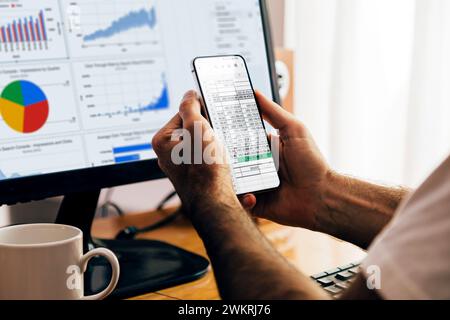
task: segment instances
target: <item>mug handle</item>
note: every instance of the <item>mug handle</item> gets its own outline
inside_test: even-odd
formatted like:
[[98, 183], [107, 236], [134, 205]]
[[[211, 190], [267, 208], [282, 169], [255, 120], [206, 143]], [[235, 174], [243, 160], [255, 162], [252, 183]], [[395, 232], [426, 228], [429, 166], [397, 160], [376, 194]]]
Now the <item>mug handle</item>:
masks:
[[80, 266], [82, 273], [86, 272], [88, 263], [93, 257], [100, 256], [104, 257], [108, 260], [111, 265], [112, 269], [112, 275], [111, 280], [107, 288], [101, 292], [97, 294], [88, 296], [82, 298], [82, 300], [101, 300], [105, 298], [111, 294], [116, 287], [119, 279], [120, 271], [120, 266], [117, 258], [113, 252], [107, 249], [103, 248], [97, 248], [90, 251], [82, 257], [80, 262]]

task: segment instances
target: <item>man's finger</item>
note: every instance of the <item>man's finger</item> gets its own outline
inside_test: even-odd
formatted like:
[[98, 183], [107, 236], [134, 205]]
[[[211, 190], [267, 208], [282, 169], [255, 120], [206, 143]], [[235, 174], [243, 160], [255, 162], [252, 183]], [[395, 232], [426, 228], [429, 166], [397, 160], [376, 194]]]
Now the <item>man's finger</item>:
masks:
[[267, 121], [276, 129], [282, 130], [293, 121], [293, 117], [290, 113], [274, 102], [268, 99], [260, 92], [256, 90], [255, 94], [260, 108], [264, 118]]
[[182, 120], [179, 114], [176, 114], [154, 137], [152, 141], [152, 144], [155, 151], [160, 151], [164, 148], [169, 148], [172, 146], [169, 143], [175, 130], [182, 129]]
[[179, 114], [182, 119], [184, 124], [191, 124], [196, 121], [201, 121], [204, 119], [201, 113], [201, 107], [199, 99], [197, 93], [192, 90], [187, 92], [184, 96], [180, 106]]
[[182, 119], [179, 114], [176, 114], [163, 128], [166, 132], [170, 132], [182, 128]]

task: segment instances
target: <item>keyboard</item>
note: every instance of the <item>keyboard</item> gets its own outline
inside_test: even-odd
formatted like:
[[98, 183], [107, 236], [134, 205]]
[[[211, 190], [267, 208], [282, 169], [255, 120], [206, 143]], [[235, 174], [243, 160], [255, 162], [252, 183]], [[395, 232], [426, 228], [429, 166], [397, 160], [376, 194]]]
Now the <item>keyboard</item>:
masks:
[[330, 270], [321, 273], [310, 277], [325, 290], [333, 299], [337, 299], [350, 285], [354, 281], [356, 276], [360, 270], [360, 263], [353, 263], [347, 265]]

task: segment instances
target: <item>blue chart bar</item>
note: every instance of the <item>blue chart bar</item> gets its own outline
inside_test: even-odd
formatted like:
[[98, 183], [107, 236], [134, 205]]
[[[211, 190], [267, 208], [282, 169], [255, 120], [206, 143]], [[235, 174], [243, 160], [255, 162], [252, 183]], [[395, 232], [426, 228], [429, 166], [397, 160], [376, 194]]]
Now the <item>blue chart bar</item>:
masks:
[[150, 144], [140, 144], [142, 145], [127, 146], [114, 148], [113, 151], [114, 154], [120, 154], [134, 152], [143, 151], [147, 151], [152, 150], [152, 145]]
[[139, 161], [141, 158], [139, 154], [135, 154], [137, 155], [131, 155], [120, 157], [116, 157], [115, 159], [115, 163], [118, 164], [130, 162], [137, 161]]
[[151, 151], [153, 148], [151, 144], [149, 143], [145, 143], [147, 144], [142, 144], [126, 146], [119, 147], [113, 148], [113, 153], [116, 157], [115, 158], [115, 163], [117, 164], [129, 162], [137, 161], [141, 160], [141, 155], [137, 152]]

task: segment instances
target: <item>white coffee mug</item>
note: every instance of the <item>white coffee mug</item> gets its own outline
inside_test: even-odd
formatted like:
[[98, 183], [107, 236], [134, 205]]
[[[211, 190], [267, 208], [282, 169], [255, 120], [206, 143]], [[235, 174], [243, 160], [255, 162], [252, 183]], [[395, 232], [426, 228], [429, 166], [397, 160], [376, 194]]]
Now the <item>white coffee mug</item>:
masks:
[[[116, 256], [109, 250], [101, 248], [95, 249], [83, 255], [83, 236], [82, 231], [74, 227], [54, 224], [31, 224], [8, 227], [0, 229], [0, 300], [100, 300], [111, 294], [118, 282], [120, 271], [119, 263]], [[84, 297], [83, 275], [86, 270], [89, 260], [96, 256], [104, 256], [112, 266], [112, 278], [108, 287], [102, 292], [98, 294]]]

